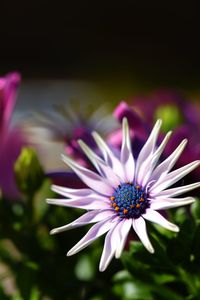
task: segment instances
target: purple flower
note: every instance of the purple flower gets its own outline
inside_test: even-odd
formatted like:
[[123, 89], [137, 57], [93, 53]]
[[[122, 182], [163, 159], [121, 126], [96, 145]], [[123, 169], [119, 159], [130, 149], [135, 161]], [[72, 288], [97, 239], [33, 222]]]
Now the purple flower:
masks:
[[14, 177], [13, 168], [14, 163], [20, 152], [21, 147], [24, 141], [21, 133], [18, 127], [12, 128], [10, 124], [13, 110], [15, 104], [17, 91], [20, 83], [20, 75], [17, 72], [11, 73], [4, 77], [0, 77], [0, 189], [5, 197], [12, 198], [19, 197], [19, 193], [16, 186]]
[[200, 125], [199, 114], [200, 116], [200, 108], [198, 104], [192, 101], [187, 99], [180, 93], [174, 91], [166, 90], [163, 90], [155, 92], [149, 96], [137, 97], [130, 99], [131, 107], [139, 113], [144, 120], [150, 122], [152, 125], [157, 117], [162, 116], [163, 122], [163, 130], [167, 131], [176, 127], [178, 127], [186, 123], [192, 126]]
[[94, 130], [99, 130], [102, 134], [106, 136], [117, 125], [114, 119], [109, 115], [107, 113], [106, 107], [101, 107], [95, 112], [91, 104], [87, 103], [82, 104], [76, 101], [73, 103], [70, 102], [66, 105], [59, 105], [55, 106], [51, 109], [49, 111], [35, 114], [35, 119], [33, 123], [33, 128], [36, 127], [39, 129], [34, 132], [34, 141], [35, 141], [39, 138], [41, 129], [45, 130], [46, 138], [47, 141], [53, 141], [60, 142], [63, 146], [67, 154], [72, 156], [77, 159], [78, 159], [81, 164], [87, 166], [89, 162], [83, 154], [77, 141], [79, 139], [81, 139], [87, 143], [92, 148], [96, 147], [96, 146], [91, 136], [91, 132]]
[[150, 221], [176, 232], [180, 229], [175, 225], [171, 223], [160, 214], [158, 210], [166, 209], [180, 206], [192, 203], [195, 199], [191, 197], [175, 198], [181, 194], [190, 191], [200, 186], [199, 182], [188, 185], [169, 188], [171, 186], [200, 165], [200, 161], [194, 161], [176, 170], [172, 170], [176, 162], [187, 144], [185, 139], [172, 154], [159, 164], [159, 160], [172, 132], [168, 132], [158, 147], [156, 145], [161, 125], [161, 120], [157, 121], [150, 135], [141, 150], [136, 160], [135, 160], [132, 152], [129, 128], [127, 119], [125, 117], [122, 122], [122, 142], [120, 155], [120, 159], [114, 154], [102, 138], [94, 131], [92, 135], [102, 154], [103, 158], [99, 156], [82, 141], [79, 141], [79, 145], [97, 170], [98, 174], [80, 165], [69, 157], [63, 155], [64, 162], [68, 164], [84, 183], [89, 188], [75, 189], [52, 185], [52, 190], [68, 199], [48, 199], [47, 203], [64, 206], [84, 209], [88, 211], [76, 220], [69, 224], [52, 230], [52, 234], [89, 224], [95, 223], [81, 240], [68, 252], [68, 256], [75, 254], [89, 245], [99, 237], [107, 232], [99, 267], [100, 271], [104, 271], [107, 267], [113, 257], [119, 258], [124, 248], [131, 226], [145, 247], [151, 253], [155, 252], [148, 237], [146, 226], [146, 221]]
[[[151, 126], [141, 118], [141, 117], [136, 110], [132, 109], [133, 108], [126, 103], [127, 102], [122, 101], [115, 109], [113, 114], [116, 120], [121, 123], [124, 117], [127, 118], [129, 124], [130, 132], [131, 143], [134, 144], [133, 151], [134, 156], [136, 159], [138, 155], [148, 136], [149, 135]], [[110, 146], [113, 149], [120, 149], [120, 148], [122, 141], [122, 131], [120, 127], [119, 129], [115, 130], [112, 131], [107, 137], [107, 141]]]
[[[138, 141], [135, 151], [138, 152], [145, 139], [145, 133], [148, 134], [150, 128], [156, 119], [161, 118], [163, 121], [163, 126], [161, 136], [162, 137], [164, 133], [170, 130], [175, 129], [174, 133], [163, 153], [163, 157], [167, 157], [178, 145], [184, 137], [189, 140], [188, 144], [183, 154], [177, 163], [177, 166], [182, 166], [192, 160], [200, 159], [200, 106], [196, 103], [185, 99], [181, 94], [170, 91], [158, 91], [150, 96], [136, 97], [131, 99], [130, 106], [124, 102], [121, 102], [114, 111], [114, 116], [120, 123], [123, 117], [127, 117], [129, 121], [132, 132], [132, 138], [133, 142]], [[116, 132], [111, 135], [109, 140], [113, 146], [119, 146], [120, 135], [116, 136]], [[199, 168], [194, 171], [192, 177], [198, 178], [200, 174]]]

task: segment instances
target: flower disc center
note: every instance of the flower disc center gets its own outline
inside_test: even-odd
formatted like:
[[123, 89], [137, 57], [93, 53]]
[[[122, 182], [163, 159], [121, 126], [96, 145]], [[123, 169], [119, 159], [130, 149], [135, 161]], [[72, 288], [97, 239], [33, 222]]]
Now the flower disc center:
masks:
[[147, 194], [143, 188], [139, 185], [131, 183], [122, 183], [122, 184], [118, 186], [113, 194], [110, 198], [112, 207], [119, 217], [124, 218], [139, 218], [145, 211], [149, 206], [149, 202], [147, 198]]

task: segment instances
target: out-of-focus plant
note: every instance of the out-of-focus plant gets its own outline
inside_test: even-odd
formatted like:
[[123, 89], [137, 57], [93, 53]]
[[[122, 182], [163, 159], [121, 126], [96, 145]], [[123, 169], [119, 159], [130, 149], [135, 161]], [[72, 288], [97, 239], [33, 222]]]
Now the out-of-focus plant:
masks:
[[[91, 299], [96, 297], [96, 295], [100, 295], [101, 299], [109, 299], [113, 295], [111, 289], [107, 290], [107, 283], [111, 281], [112, 274], [120, 267], [116, 265], [112, 271], [105, 276], [99, 276], [97, 269], [99, 250], [98, 244], [91, 248], [87, 254], [80, 255], [77, 259], [68, 260], [65, 255], [67, 244], [75, 243], [75, 239], [80, 238], [81, 233], [68, 235], [68, 239], [64, 240], [58, 237], [53, 238], [49, 234], [49, 229], [56, 226], [58, 220], [62, 222], [78, 217], [80, 211], [72, 211], [70, 214], [60, 208], [52, 209], [47, 205], [45, 199], [54, 195], [50, 190], [51, 181], [42, 169], [34, 150], [30, 148], [24, 148], [21, 153], [15, 164], [15, 174], [22, 196], [21, 201], [13, 202], [7, 201], [3, 198], [0, 199], [0, 276], [1, 280], [0, 285], [0, 295], [2, 300], [10, 299], [15, 300], [36, 299]], [[7, 281], [10, 282], [8, 287]]]
[[0, 77], [0, 188], [2, 192], [5, 197], [15, 199], [20, 197], [19, 192], [17, 189], [15, 182], [13, 170], [13, 166], [16, 159], [19, 154], [21, 148], [25, 143], [25, 138], [22, 134], [19, 127], [13, 126], [11, 118], [15, 104], [16, 98], [17, 93], [20, 82], [20, 75], [15, 72], [11, 73], [4, 77]]
[[[149, 96], [137, 97], [129, 99], [129, 106], [124, 101], [116, 108], [114, 114], [117, 120], [121, 121], [125, 115], [131, 121], [130, 125], [137, 138], [137, 134], [142, 134], [141, 130], [148, 129], [147, 127], [152, 125], [157, 118], [161, 118], [163, 121], [163, 133], [173, 129], [174, 133], [171, 138], [168, 145], [165, 150], [165, 155], [168, 156], [170, 152], [176, 148], [183, 138], [188, 138], [188, 144], [181, 158], [177, 163], [178, 167], [188, 163], [193, 160], [199, 159], [200, 155], [200, 138], [199, 140], [200, 132], [200, 106], [198, 102], [191, 99], [187, 99], [180, 93], [169, 91], [158, 91]], [[200, 175], [200, 171], [199, 168], [194, 171], [193, 178], [195, 175], [197, 180]], [[116, 144], [116, 140], [114, 140], [114, 144]], [[140, 122], [137, 121], [139, 117]]]
[[[176, 223], [180, 228], [180, 233], [172, 233], [148, 223], [148, 230], [155, 252], [153, 256], [146, 252], [134, 234], [130, 233], [129, 243], [120, 260], [113, 261], [108, 270], [102, 274], [98, 270], [98, 263], [102, 247], [102, 239], [98, 240], [85, 251], [68, 259], [65, 255], [67, 250], [88, 231], [87, 227], [61, 235], [49, 236], [49, 230], [62, 224], [68, 223], [80, 216], [81, 212], [77, 210], [70, 210], [57, 207], [51, 207], [46, 204], [45, 199], [56, 197], [50, 188], [52, 181], [57, 184], [74, 188], [83, 188], [84, 186], [75, 174], [63, 168], [63, 172], [55, 172], [48, 174], [42, 169], [43, 157], [38, 160], [34, 149], [24, 148], [20, 155], [21, 143], [21, 133], [13, 127], [10, 119], [14, 101], [9, 102], [8, 99], [15, 99], [15, 95], [19, 81], [19, 75], [15, 73], [0, 79], [0, 191], [0, 300], [72, 300], [76, 299], [85, 300], [102, 300], [111, 299], [134, 300], [183, 300], [199, 300], [200, 290], [200, 226], [200, 206], [198, 201], [192, 204], [191, 210], [183, 208], [172, 210], [168, 216], [170, 222]], [[164, 122], [164, 131], [177, 127], [173, 134], [178, 137], [170, 146], [170, 151], [177, 146], [182, 131], [184, 137], [188, 137], [189, 143], [184, 154], [186, 161], [179, 161], [179, 166], [186, 163], [188, 159], [193, 160], [199, 158], [198, 120], [200, 115], [196, 104], [182, 102], [175, 100], [171, 102], [159, 100], [157, 105], [152, 98], [141, 108], [142, 100], [138, 102], [131, 100], [130, 106], [124, 103], [117, 107], [115, 111], [115, 116], [119, 122], [125, 115], [129, 122], [132, 142], [138, 146], [133, 148], [133, 152], [136, 158], [148, 135], [155, 118], [161, 117]], [[106, 131], [104, 137], [117, 155], [121, 141], [121, 130], [112, 127], [112, 122], [109, 116], [111, 132]], [[63, 143], [63, 150], [66, 141], [70, 139], [82, 138], [82, 136], [73, 136], [74, 122]], [[56, 121], [52, 121], [48, 130], [55, 138], [55, 132], [53, 127]], [[83, 163], [90, 167], [88, 160], [82, 155]], [[4, 201], [11, 196], [19, 201]], [[89, 131], [96, 129], [89, 124]], [[10, 103], [6, 111], [4, 103]], [[11, 172], [15, 162], [15, 174]], [[16, 187], [15, 178], [17, 178], [18, 190]], [[13, 138], [3, 139], [8, 135]], [[17, 150], [14, 155], [14, 144]], [[163, 99], [160, 94], [157, 99]], [[12, 183], [9, 176], [12, 173]], [[61, 129], [65, 128], [61, 122]], [[5, 182], [9, 188], [5, 189]], [[99, 118], [95, 116], [94, 121]]]

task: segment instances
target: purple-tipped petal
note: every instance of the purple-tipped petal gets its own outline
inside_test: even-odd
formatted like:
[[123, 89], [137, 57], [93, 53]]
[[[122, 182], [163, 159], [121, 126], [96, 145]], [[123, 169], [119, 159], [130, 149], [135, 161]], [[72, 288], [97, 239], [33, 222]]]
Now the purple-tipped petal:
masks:
[[160, 164], [159, 164], [153, 172], [151, 176], [150, 180], [157, 180], [162, 176], [163, 176], [169, 172], [173, 167], [179, 158], [185, 147], [187, 143], [187, 141], [185, 138], [180, 144], [171, 155], [167, 158]]
[[89, 189], [72, 189], [58, 186], [54, 185], [52, 185], [52, 190], [57, 193], [65, 197], [74, 198], [92, 197], [95, 197], [100, 199], [107, 200], [108, 198], [103, 196], [99, 194], [94, 192], [93, 190]]
[[155, 194], [158, 193], [163, 190], [174, 184], [200, 165], [200, 161], [194, 161], [189, 164], [169, 173], [161, 179], [156, 182], [156, 183], [152, 185], [149, 191], [151, 194], [151, 192]]
[[144, 176], [141, 183], [144, 187], [145, 186], [151, 177], [152, 172], [156, 165], [160, 157], [161, 156], [168, 141], [171, 136], [172, 132], [168, 132], [160, 145], [152, 156], [152, 158], [150, 160], [149, 164], [148, 164], [148, 160], [146, 160], [147, 163], [145, 164], [144, 165], [144, 171], [143, 169]]
[[108, 181], [92, 171], [89, 170], [79, 165], [74, 161], [68, 157], [64, 155], [62, 155], [62, 157], [63, 161], [71, 167], [74, 171], [82, 180], [85, 184], [95, 191], [104, 195], [108, 196], [112, 195], [113, 191], [113, 190], [112, 186], [108, 183]]
[[121, 163], [119, 160], [113, 153], [102, 138], [101, 139], [100, 135], [95, 132], [93, 132], [93, 136], [100, 150], [101, 151], [105, 161], [113, 170], [118, 177], [123, 181], [125, 181], [125, 176], [123, 168]]
[[168, 198], [161, 200], [153, 201], [152, 200], [150, 205], [151, 209], [155, 210], [159, 210], [173, 208], [190, 204], [196, 201], [195, 200], [195, 199], [191, 197], [186, 197], [184, 198], [177, 198], [179, 199], [172, 198]]
[[187, 185], [174, 188], [165, 190], [158, 193], [159, 194], [154, 195], [154, 194], [155, 193], [151, 192], [151, 196], [156, 196], [156, 198], [161, 199], [164, 197], [174, 197], [184, 193], [188, 192], [192, 190], [200, 187], [200, 182], [196, 182], [198, 183], [195, 183]]
[[112, 228], [116, 223], [116, 219], [115, 217], [111, 217], [98, 223], [92, 226], [88, 232], [86, 234], [72, 249], [68, 251], [67, 256], [70, 256], [75, 254], [83, 249], [89, 245], [98, 238], [104, 234]]
[[83, 150], [97, 170], [100, 174], [101, 176], [106, 177], [106, 178], [110, 184], [114, 187], [118, 186], [120, 183], [120, 179], [108, 165], [86, 145], [83, 141], [79, 140], [79, 143], [82, 150]]
[[134, 178], [135, 168], [135, 163], [132, 152], [131, 145], [129, 129], [128, 123], [126, 118], [123, 119], [122, 129], [123, 133], [123, 137], [121, 149], [121, 163], [124, 168], [126, 180], [130, 182], [132, 182]]
[[148, 166], [150, 162], [155, 149], [156, 144], [158, 136], [162, 122], [161, 120], [158, 120], [155, 125], [148, 139], [145, 144], [141, 150], [137, 159], [136, 168], [136, 177], [138, 181], [138, 183], [141, 183], [145, 174], [146, 167]]
[[74, 221], [68, 224], [54, 229], [49, 233], [54, 234], [55, 234], [72, 229], [74, 228], [83, 226], [91, 223], [95, 223], [106, 219], [109, 217], [113, 216], [113, 210], [110, 209], [110, 210], [89, 211]]
[[50, 204], [61, 206], [71, 207], [84, 209], [89, 210], [105, 209], [109, 209], [110, 207], [110, 202], [104, 198], [102, 197], [81, 197], [83, 198], [78, 197], [80, 198], [66, 199], [47, 199], [47, 203]]
[[147, 220], [157, 224], [169, 230], [173, 231], [178, 232], [179, 230], [178, 226], [166, 220], [161, 214], [156, 211], [155, 211], [152, 209], [147, 209], [145, 214], [143, 214], [143, 218], [145, 218]]

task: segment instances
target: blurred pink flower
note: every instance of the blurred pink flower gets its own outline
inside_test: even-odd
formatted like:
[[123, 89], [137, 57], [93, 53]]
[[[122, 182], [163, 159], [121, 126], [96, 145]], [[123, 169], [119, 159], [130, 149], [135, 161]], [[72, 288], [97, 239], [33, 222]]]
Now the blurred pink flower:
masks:
[[20, 82], [20, 75], [16, 72], [7, 74], [5, 77], [0, 77], [0, 189], [3, 195], [8, 198], [16, 198], [20, 195], [15, 183], [13, 168], [14, 163], [20, 152], [20, 150], [25, 141], [19, 128], [11, 127], [11, 119], [16, 99], [17, 92]]
[[[167, 90], [161, 90], [155, 92], [148, 97], [136, 97], [131, 99], [131, 104], [132, 108], [140, 114], [145, 123], [147, 121], [150, 127], [158, 117], [163, 120], [163, 133], [169, 130], [174, 130], [174, 134], [170, 140], [164, 154], [168, 156], [170, 152], [174, 150], [178, 145], [181, 141], [183, 137], [187, 138], [189, 142], [183, 154], [177, 164], [179, 167], [190, 162], [191, 160], [195, 160], [200, 158], [200, 105], [190, 99], [186, 98], [182, 94], [175, 91]], [[198, 167], [194, 172], [192, 176], [197, 178], [198, 180], [200, 171]]]
[[[184, 97], [179, 93], [168, 90], [161, 91], [157, 91], [148, 96], [140, 96], [129, 99], [129, 104], [123, 101], [117, 106], [114, 112], [114, 117], [121, 123], [124, 116], [129, 120], [131, 140], [135, 144], [133, 151], [136, 158], [145, 140], [145, 136], [149, 134], [150, 128], [157, 118], [161, 118], [163, 121], [163, 129], [160, 137], [161, 139], [164, 133], [170, 130], [174, 130], [174, 133], [169, 142], [163, 154], [163, 157], [167, 157], [178, 145], [185, 136], [189, 141], [187, 146], [183, 154], [177, 163], [177, 167], [180, 167], [188, 163], [192, 160], [197, 160], [200, 156], [200, 108], [199, 104]], [[118, 130], [111, 133], [108, 140], [113, 147], [119, 147], [121, 140], [121, 129]], [[199, 167], [193, 172], [192, 176], [196, 181], [199, 177], [200, 171]], [[190, 180], [190, 176], [189, 176], [184, 180]]]

